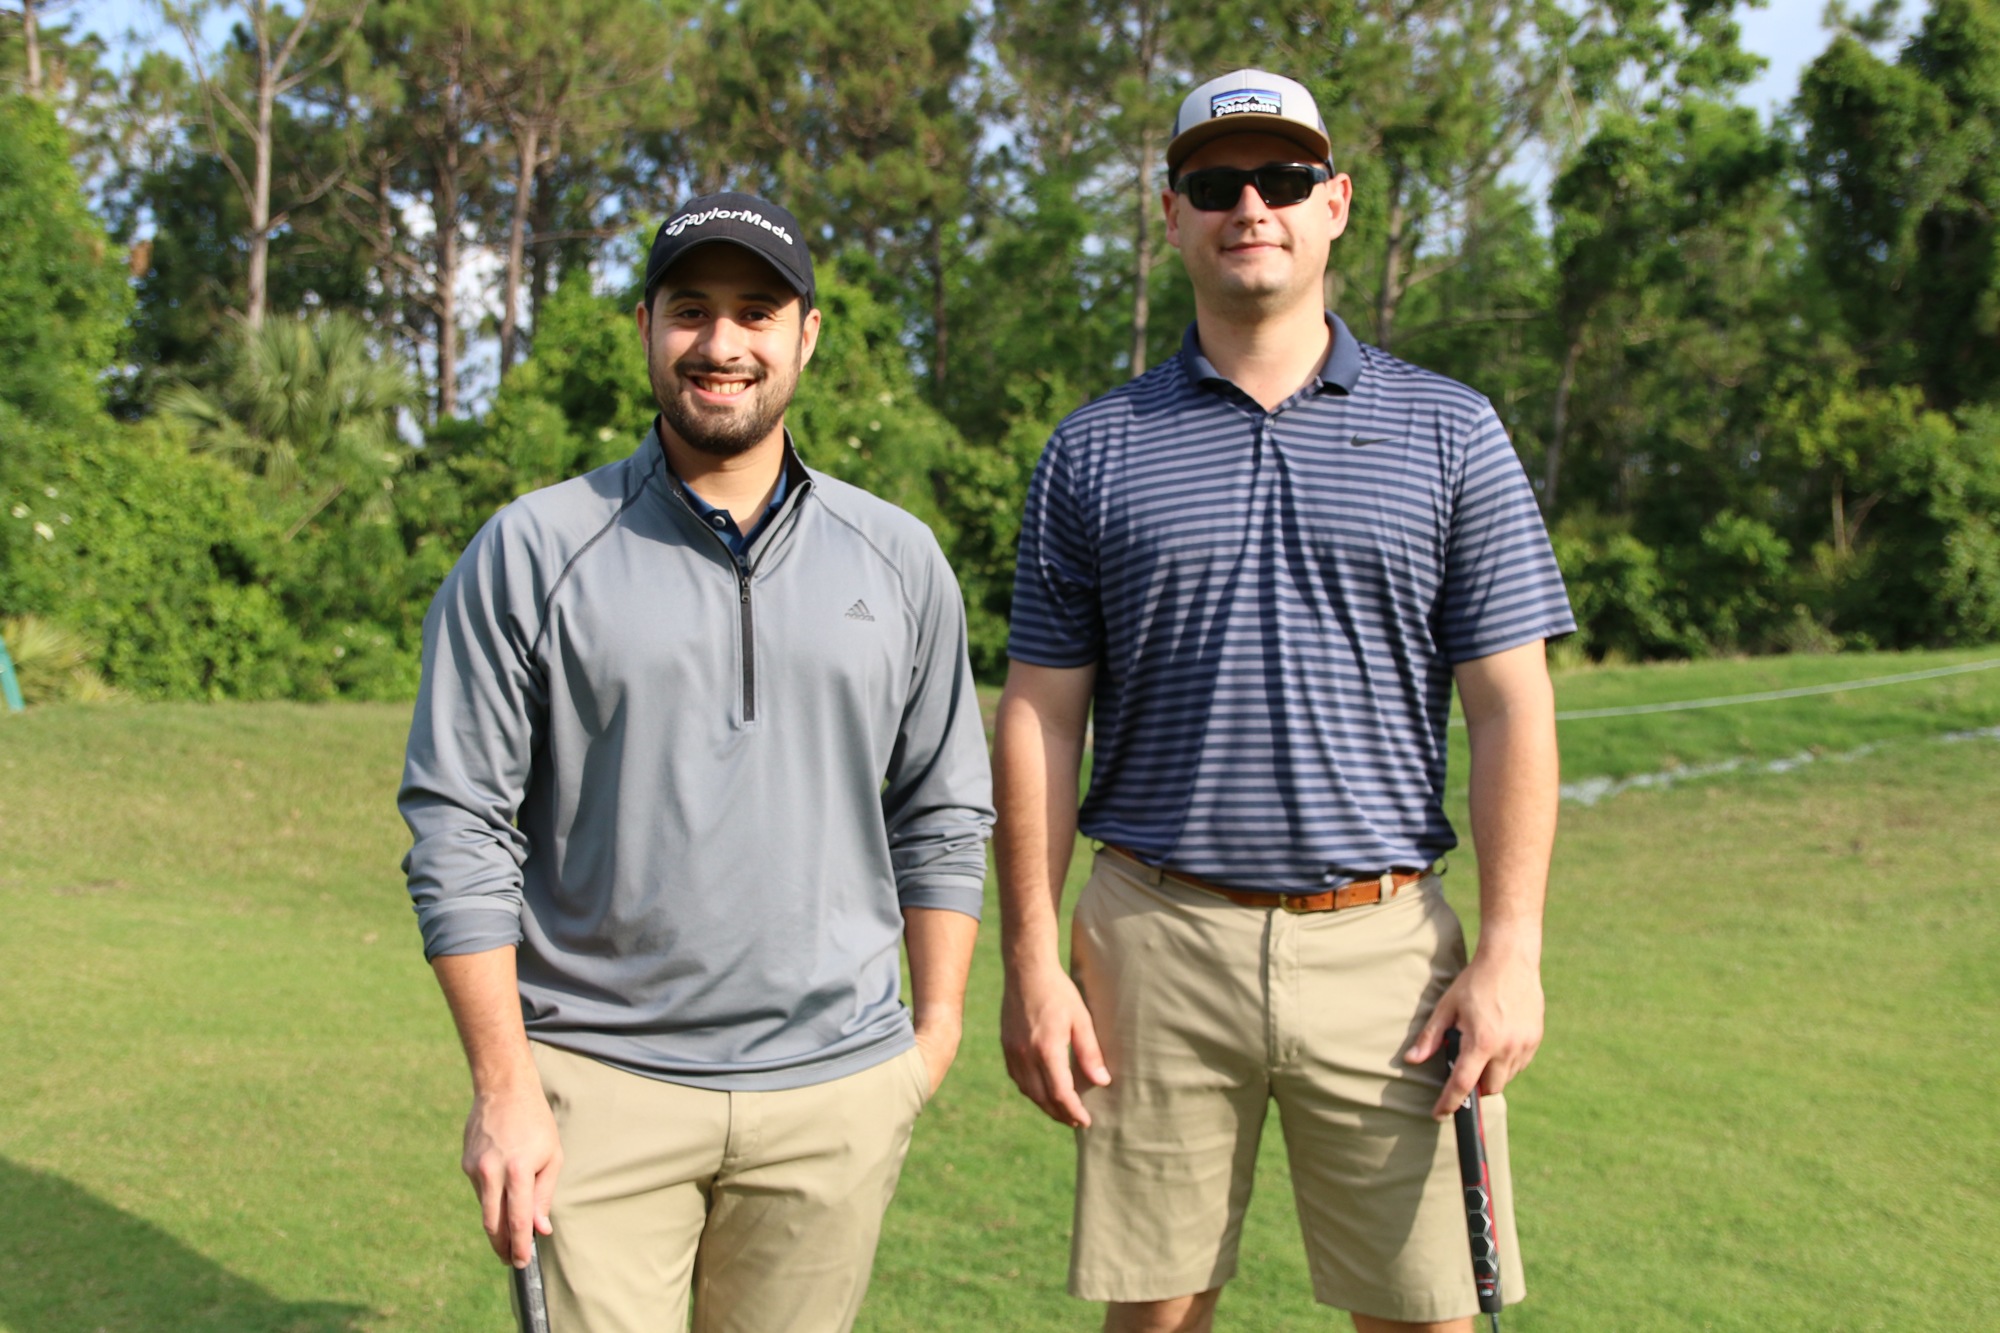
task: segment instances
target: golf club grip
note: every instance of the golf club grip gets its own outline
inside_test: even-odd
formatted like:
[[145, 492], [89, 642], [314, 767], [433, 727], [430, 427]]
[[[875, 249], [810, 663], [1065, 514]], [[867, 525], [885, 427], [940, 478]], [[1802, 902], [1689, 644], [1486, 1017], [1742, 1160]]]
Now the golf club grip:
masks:
[[551, 1333], [538, 1249], [532, 1242], [529, 1263], [523, 1268], [510, 1268], [520, 1333]]
[[[1499, 1287], [1499, 1258], [1493, 1210], [1493, 1197], [1478, 1093], [1475, 1087], [1453, 1115], [1473, 1274], [1480, 1312], [1495, 1315], [1503, 1309]], [[1456, 1028], [1448, 1030], [1444, 1041], [1448, 1080], [1458, 1059], [1460, 1035]]]

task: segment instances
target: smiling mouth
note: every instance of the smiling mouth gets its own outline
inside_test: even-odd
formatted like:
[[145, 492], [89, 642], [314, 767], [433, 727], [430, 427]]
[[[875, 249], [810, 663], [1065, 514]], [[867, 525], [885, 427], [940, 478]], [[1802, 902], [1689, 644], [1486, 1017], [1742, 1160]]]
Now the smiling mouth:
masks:
[[703, 374], [689, 374], [687, 378], [689, 383], [706, 394], [718, 397], [731, 397], [740, 396], [754, 384], [754, 379]]

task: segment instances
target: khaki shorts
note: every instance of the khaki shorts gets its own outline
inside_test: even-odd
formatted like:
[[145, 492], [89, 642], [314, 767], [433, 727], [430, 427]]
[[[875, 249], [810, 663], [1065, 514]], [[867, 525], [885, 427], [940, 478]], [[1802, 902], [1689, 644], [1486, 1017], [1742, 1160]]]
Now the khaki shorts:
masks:
[[913, 1123], [930, 1092], [927, 1068], [915, 1048], [869, 1069], [827, 1083], [781, 1091], [721, 1093], [642, 1077], [541, 1043], [530, 1044], [565, 1154], [551, 1213], [552, 1235], [540, 1241], [552, 1326], [564, 1333], [650, 1333], [690, 1327], [701, 1333], [839, 1333], [850, 1328], [866, 1291], [881, 1225], [909, 1145]]
[[[1418, 1322], [1460, 1318], [1478, 1311], [1453, 1133], [1428, 1114], [1443, 1084], [1443, 1060], [1412, 1067], [1400, 1058], [1465, 960], [1464, 934], [1433, 875], [1382, 904], [1308, 916], [1239, 906], [1108, 850], [1099, 853], [1074, 915], [1073, 968], [1103, 1045], [1113, 1082], [1082, 1094], [1093, 1124], [1078, 1133], [1079, 1165], [1070, 1288], [1080, 1298], [1121, 1302], [1165, 1300], [1219, 1287], [1233, 1275], [1268, 1103], [1277, 1101], [1316, 1298], [1324, 1304], [1381, 1318]], [[1483, 1098], [1505, 1301], [1518, 1301], [1525, 1291], [1512, 1212], [1504, 1098]]]

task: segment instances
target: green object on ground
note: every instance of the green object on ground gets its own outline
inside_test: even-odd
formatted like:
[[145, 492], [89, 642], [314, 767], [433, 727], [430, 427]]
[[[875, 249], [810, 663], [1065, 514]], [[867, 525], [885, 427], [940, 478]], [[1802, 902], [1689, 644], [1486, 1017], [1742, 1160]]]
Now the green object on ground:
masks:
[[8, 711], [18, 713], [26, 709], [12, 659], [6, 648], [4, 640], [0, 640], [0, 694]]
[[[0, 1004], [11, 1018], [0, 1114], [0, 1331], [198, 1326], [216, 1333], [495, 1329], [507, 1326], [507, 1278], [486, 1249], [457, 1159], [468, 1084], [446, 1012], [422, 958], [396, 864], [408, 840], [392, 807], [408, 710], [402, 705], [41, 707], [8, 726], [0, 761], [9, 804], [0, 826]], [[1983, 1184], [2000, 1174], [1987, 1090], [2000, 1081], [2000, 1053], [1984, 1031], [2000, 993], [1991, 959], [2000, 948], [2000, 792], [1991, 780], [2000, 744], [1928, 738], [1978, 724], [1991, 696], [1944, 696], [1907, 713], [1883, 689], [1855, 696], [1835, 739], [1912, 722], [1867, 758], [1564, 808], [1546, 951], [1549, 1043], [1512, 1096], [1513, 1158], [1531, 1296], [1506, 1315], [1509, 1331], [1820, 1328], [1831, 1308], [1852, 1328], [1959, 1327], [2000, 1306], [2000, 1201]], [[921, 1121], [860, 1325], [863, 1330], [1076, 1330], [1096, 1319], [1064, 1294], [1072, 1140], [1011, 1091], [997, 1050], [998, 920], [991, 911], [979, 947], [959, 1065]], [[1238, 1277], [1222, 1299], [1220, 1329], [1319, 1332], [1341, 1321], [1311, 1304], [1275, 1121], [1269, 1127]], [[1767, 689], [1770, 665], [1740, 661], [1562, 677], [1565, 707]], [[1646, 718], [1600, 721], [1565, 777], [1662, 766], [1622, 729]], [[1795, 659], [1776, 670], [1885, 675], [1906, 659]], [[1459, 853], [1446, 890], [1471, 918], [1477, 867]]]

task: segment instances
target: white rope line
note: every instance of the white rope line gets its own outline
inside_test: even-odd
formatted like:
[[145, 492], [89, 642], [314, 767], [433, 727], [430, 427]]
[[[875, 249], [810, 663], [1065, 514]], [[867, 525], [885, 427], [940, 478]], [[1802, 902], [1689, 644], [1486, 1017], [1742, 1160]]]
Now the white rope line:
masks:
[[[1812, 696], [1885, 686], [2000, 668], [2000, 657], [1976, 662], [1880, 677], [1729, 696], [1605, 708], [1558, 711], [1554, 717], [1560, 722], [1694, 710]], [[1462, 725], [1462, 720], [1454, 719], [1453, 725]]]

